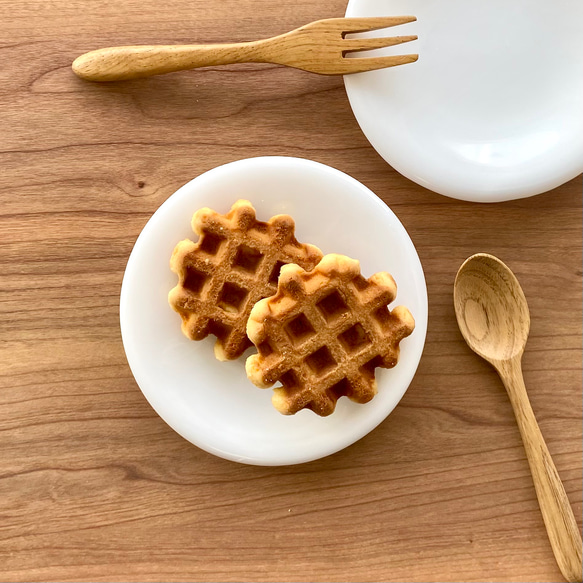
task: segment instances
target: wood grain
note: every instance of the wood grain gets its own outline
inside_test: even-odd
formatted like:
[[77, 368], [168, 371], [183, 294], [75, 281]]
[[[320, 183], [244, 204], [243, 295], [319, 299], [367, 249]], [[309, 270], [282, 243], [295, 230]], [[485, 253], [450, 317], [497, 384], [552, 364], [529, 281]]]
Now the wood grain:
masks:
[[[313, 20], [343, 15], [345, 4], [339, 0], [272, 2], [265, 0], [166, 0], [163, 12], [153, 0], [53, 0], [2, 0], [0, 91], [0, 315], [0, 581], [439, 581], [546, 582], [562, 580], [546, 537], [520, 435], [508, 399], [495, 371], [467, 348], [454, 319], [452, 283], [461, 261], [477, 251], [491, 252], [505, 261], [518, 276], [531, 309], [531, 332], [522, 364], [531, 402], [579, 523], [582, 512], [581, 462], [582, 177], [532, 199], [480, 206], [439, 196], [402, 178], [373, 151], [355, 122], [340, 78], [321, 77], [273, 65], [242, 65], [104, 85], [87, 84], [74, 76], [69, 66], [77, 55], [102, 46], [242, 41], [276, 35]], [[369, 186], [397, 213], [416, 245], [427, 277], [430, 315], [426, 350], [411, 388], [389, 419], [361, 441], [329, 458], [296, 467], [264, 468], [241, 466], [206, 454], [179, 437], [148, 406], [131, 375], [122, 348], [118, 323], [119, 291], [125, 263], [138, 233], [158, 206], [183, 183], [220, 163], [265, 154], [303, 156], [337, 167]]]

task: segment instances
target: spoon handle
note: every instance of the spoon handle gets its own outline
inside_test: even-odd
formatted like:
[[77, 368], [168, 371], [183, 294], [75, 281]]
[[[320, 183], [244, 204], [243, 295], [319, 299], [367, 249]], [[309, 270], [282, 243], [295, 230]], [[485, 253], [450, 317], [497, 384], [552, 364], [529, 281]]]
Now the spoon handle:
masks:
[[540, 430], [528, 398], [523, 378], [520, 355], [518, 357], [500, 363], [496, 366], [508, 393], [523, 441], [531, 471], [539, 504], [552, 548], [560, 570], [567, 581], [575, 583], [583, 582], [582, 553], [582, 541], [578, 526], [564, 488]]

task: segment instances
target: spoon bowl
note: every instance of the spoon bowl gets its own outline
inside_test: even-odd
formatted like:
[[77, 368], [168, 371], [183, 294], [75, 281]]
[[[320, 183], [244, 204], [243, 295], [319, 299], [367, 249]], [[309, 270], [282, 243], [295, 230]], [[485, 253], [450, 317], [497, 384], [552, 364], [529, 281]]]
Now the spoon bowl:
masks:
[[510, 359], [523, 353], [529, 333], [530, 319], [527, 302], [522, 289], [516, 277], [504, 263], [494, 256], [481, 253], [468, 258], [459, 269], [454, 286], [454, 302], [456, 314], [461, 332], [468, 345], [479, 355], [493, 364]]

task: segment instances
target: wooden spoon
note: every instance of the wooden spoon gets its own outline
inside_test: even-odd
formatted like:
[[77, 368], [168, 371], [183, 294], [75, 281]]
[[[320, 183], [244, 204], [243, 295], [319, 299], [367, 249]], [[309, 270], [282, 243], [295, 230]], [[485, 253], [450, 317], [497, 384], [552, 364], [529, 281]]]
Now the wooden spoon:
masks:
[[539, 428], [528, 398], [522, 375], [521, 362], [529, 331], [530, 319], [526, 298], [516, 277], [504, 263], [492, 255], [477, 254], [468, 258], [459, 269], [454, 286], [454, 303], [457, 320], [462, 334], [471, 349], [494, 366], [503, 382], [513, 407], [528, 459], [538, 500], [551, 545], [560, 570], [567, 581], [577, 583], [583, 582], [582, 555], [582, 539], [570, 505], [561, 481]]

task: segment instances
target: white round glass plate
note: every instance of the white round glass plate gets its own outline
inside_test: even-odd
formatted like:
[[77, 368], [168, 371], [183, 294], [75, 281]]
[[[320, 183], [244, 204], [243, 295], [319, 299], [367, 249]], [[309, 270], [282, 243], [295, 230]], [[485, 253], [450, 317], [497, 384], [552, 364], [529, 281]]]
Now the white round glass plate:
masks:
[[[427, 325], [427, 292], [422, 268], [416, 251], [405, 229], [390, 209], [365, 186], [342, 172], [309, 160], [281, 157], [262, 157], [233, 162], [204, 173], [181, 188], [162, 204], [149, 221], [138, 238], [128, 261], [121, 290], [120, 315], [122, 338], [129, 365], [140, 388], [154, 409], [175, 431], [200, 448], [226, 459], [257, 465], [282, 465], [306, 462], [331, 454], [357, 441], [384, 420], [401, 399], [416, 371], [423, 349]], [[186, 238], [197, 240], [189, 225], [196, 209], [207, 206], [223, 214], [240, 198], [251, 200], [261, 221], [277, 214], [290, 214], [295, 220], [298, 240], [318, 245], [324, 253], [335, 252], [358, 258], [365, 277], [383, 269], [393, 274], [398, 286], [398, 295], [393, 305], [404, 304], [410, 309], [416, 321], [416, 327], [412, 335], [402, 341], [400, 361], [391, 370], [377, 369], [378, 395], [369, 403], [360, 406], [343, 397], [330, 417], [322, 418], [307, 410], [285, 417], [271, 405], [272, 389], [258, 389], [246, 377], [243, 358], [254, 352], [252, 348], [238, 361], [218, 362], [213, 355], [214, 336], [196, 343], [182, 335], [179, 316], [168, 306], [167, 293], [177, 284], [177, 276], [169, 269], [169, 259], [176, 244]]]
[[358, 55], [419, 53], [419, 60], [412, 64], [345, 77], [345, 85], [354, 114], [365, 135], [381, 156], [400, 173], [422, 186], [444, 195], [469, 201], [495, 202], [526, 197], [547, 191], [583, 173], [583, 3], [579, 0], [497, 0], [479, 1], [457, 0], [349, 0], [346, 16], [414, 15], [419, 20], [405, 25], [359, 36], [386, 36], [418, 34], [418, 41]]

